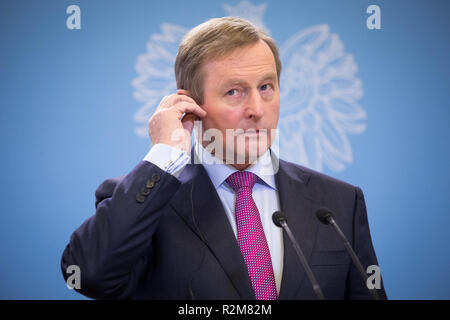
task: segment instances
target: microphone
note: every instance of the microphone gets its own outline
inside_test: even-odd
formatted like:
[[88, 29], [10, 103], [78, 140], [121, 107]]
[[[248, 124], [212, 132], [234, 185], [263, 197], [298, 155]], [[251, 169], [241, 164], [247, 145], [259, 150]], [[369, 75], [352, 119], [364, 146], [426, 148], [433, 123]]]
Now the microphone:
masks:
[[[356, 266], [364, 282], [367, 287], [367, 281], [368, 277], [360, 261], [352, 247], [342, 231], [335, 221], [332, 213], [330, 209], [324, 207], [320, 208], [316, 211], [316, 217], [324, 224], [333, 226], [335, 230], [342, 240], [347, 250], [350, 255], [353, 262]], [[379, 300], [379, 297], [375, 289], [371, 289], [367, 288], [372, 295], [374, 300]]]
[[281, 211], [277, 211], [272, 215], [272, 219], [275, 225], [285, 230], [289, 238], [292, 243], [297, 254], [303, 266], [312, 285], [314, 291], [319, 300], [325, 300], [324, 296], [320, 287], [310, 268], [304, 255], [299, 245], [287, 224], [287, 219]]

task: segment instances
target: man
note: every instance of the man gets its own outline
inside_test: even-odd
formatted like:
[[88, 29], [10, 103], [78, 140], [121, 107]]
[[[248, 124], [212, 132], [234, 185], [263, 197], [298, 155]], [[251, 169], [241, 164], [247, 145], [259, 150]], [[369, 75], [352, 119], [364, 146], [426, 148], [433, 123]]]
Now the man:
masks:
[[[329, 299], [369, 299], [370, 294], [341, 242], [330, 228], [319, 223], [314, 214], [319, 207], [329, 207], [364, 265], [378, 265], [372, 245], [362, 190], [358, 188], [302, 167], [278, 159], [271, 149], [280, 109], [279, 83], [281, 66], [276, 45], [271, 38], [245, 20], [228, 17], [208, 21], [191, 30], [180, 45], [175, 65], [178, 92], [164, 98], [149, 121], [149, 133], [153, 146], [145, 158], [126, 176], [107, 180], [96, 190], [96, 213], [74, 232], [63, 254], [61, 264], [65, 279], [68, 266], [79, 265], [81, 272], [80, 293], [93, 298], [206, 299], [316, 299], [315, 294], [289, 240], [271, 221], [273, 211], [282, 210], [303, 250], [325, 297]], [[195, 144], [191, 151], [191, 136], [195, 122], [201, 124]], [[384, 298], [384, 289], [378, 292]]]

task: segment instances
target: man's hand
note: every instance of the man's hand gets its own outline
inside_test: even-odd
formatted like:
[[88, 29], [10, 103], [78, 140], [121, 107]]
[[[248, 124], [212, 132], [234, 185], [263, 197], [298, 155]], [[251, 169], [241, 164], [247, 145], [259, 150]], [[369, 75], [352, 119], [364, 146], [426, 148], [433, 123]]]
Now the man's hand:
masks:
[[202, 118], [206, 116], [206, 112], [189, 96], [189, 92], [185, 90], [178, 90], [176, 94], [165, 96], [161, 101], [155, 112], [148, 121], [149, 131], [149, 135], [153, 145], [161, 143], [169, 145], [185, 151], [189, 154], [191, 146], [191, 136], [193, 129], [194, 121]]

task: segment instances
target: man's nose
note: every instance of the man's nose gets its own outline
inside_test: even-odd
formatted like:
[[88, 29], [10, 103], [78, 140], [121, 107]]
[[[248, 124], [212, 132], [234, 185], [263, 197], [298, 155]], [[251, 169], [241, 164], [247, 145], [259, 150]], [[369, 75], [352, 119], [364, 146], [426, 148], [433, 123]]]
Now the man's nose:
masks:
[[264, 114], [264, 102], [258, 91], [257, 91], [250, 94], [246, 104], [245, 117], [249, 119], [255, 120], [259, 120]]

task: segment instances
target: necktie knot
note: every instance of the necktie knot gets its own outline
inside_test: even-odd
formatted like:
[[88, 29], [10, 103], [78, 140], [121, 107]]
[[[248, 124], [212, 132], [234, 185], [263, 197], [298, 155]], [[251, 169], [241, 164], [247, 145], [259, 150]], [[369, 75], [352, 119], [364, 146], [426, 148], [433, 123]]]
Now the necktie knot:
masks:
[[245, 171], [237, 171], [229, 176], [226, 180], [226, 181], [236, 193], [241, 189], [244, 188], [248, 188], [252, 189], [258, 178], [259, 177], [255, 174], [251, 172]]

